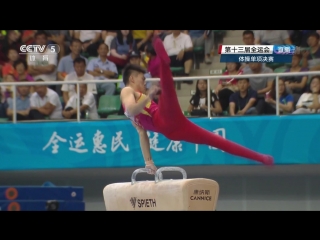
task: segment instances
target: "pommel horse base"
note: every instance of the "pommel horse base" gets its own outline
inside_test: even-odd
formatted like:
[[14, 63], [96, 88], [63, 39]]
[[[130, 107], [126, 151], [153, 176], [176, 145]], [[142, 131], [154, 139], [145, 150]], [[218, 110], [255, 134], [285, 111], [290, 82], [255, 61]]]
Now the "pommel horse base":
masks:
[[[162, 167], [157, 170], [155, 174], [155, 181], [136, 181], [137, 174], [142, 173], [147, 173], [149, 169], [141, 168], [134, 171], [131, 178], [131, 182], [109, 184], [104, 188], [103, 193], [106, 209], [108, 211], [191, 211], [215, 211], [218, 199], [219, 191], [219, 185], [215, 180], [201, 178], [187, 179], [187, 175], [184, 169], [177, 167]], [[175, 180], [164, 180], [162, 172], [166, 171], [177, 171], [182, 173], [183, 179]]]

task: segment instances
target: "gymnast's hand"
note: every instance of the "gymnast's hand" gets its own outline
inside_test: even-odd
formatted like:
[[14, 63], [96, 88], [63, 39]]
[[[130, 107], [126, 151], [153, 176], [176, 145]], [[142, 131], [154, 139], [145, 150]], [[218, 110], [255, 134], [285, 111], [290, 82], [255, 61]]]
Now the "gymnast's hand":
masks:
[[154, 165], [153, 161], [150, 161], [150, 163], [146, 163], [146, 164], [145, 168], [149, 170], [147, 173], [150, 174], [154, 175], [156, 172], [157, 171], [157, 167]]
[[148, 93], [148, 95], [150, 99], [154, 99], [155, 96], [159, 94], [160, 90], [160, 88], [158, 86], [154, 85], [153, 85], [149, 88]]

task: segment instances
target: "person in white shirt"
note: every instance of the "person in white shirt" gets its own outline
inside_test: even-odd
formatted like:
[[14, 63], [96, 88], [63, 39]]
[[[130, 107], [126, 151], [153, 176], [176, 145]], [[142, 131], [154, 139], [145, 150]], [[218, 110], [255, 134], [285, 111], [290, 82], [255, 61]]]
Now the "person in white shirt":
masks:
[[[62, 105], [59, 96], [56, 92], [44, 85], [37, 85], [34, 87], [35, 91], [31, 96], [30, 99], [30, 109], [29, 116], [31, 120], [36, 120], [45, 119], [45, 117], [49, 117], [51, 119], [62, 119]], [[40, 79], [39, 79], [35, 81], [38, 82], [44, 82], [44, 80]]]
[[[74, 60], [74, 71], [70, 73], [65, 77], [64, 81], [75, 81], [90, 80], [94, 80], [94, 76], [91, 75], [86, 72], [86, 60], [81, 57], [79, 57]], [[67, 103], [70, 98], [76, 93], [75, 90], [76, 88], [74, 84], [63, 84], [61, 90], [63, 94], [63, 97], [64, 103]], [[97, 94], [97, 92], [96, 83], [89, 83], [87, 87], [88, 87], [88, 92], [90, 92], [93, 94]]]
[[102, 30], [74, 30], [75, 38], [80, 40], [83, 44], [83, 52], [87, 53], [90, 56], [96, 56], [98, 55], [97, 50], [98, 49], [101, 38], [101, 34]]
[[[94, 95], [90, 92], [87, 91], [87, 84], [81, 84], [79, 85], [80, 93], [79, 91], [80, 97], [80, 112], [81, 116], [79, 117], [82, 119], [86, 118], [86, 112], [88, 112], [88, 115], [89, 119], [96, 119], [100, 118], [98, 116], [95, 99]], [[68, 101], [62, 113], [63, 117], [67, 119], [76, 119], [77, 117], [77, 101], [78, 97], [75, 93]]]
[[293, 112], [293, 114], [304, 114], [319, 113], [320, 111], [320, 76], [313, 76], [311, 80], [310, 87], [311, 92], [309, 93], [303, 93], [300, 97], [296, 105], [296, 111]]
[[166, 36], [163, 43], [166, 51], [171, 60], [171, 62], [170, 66], [173, 67], [184, 67], [185, 71], [185, 75], [187, 76], [189, 75], [192, 68], [193, 60], [193, 46], [192, 41], [189, 35], [181, 32], [181, 30], [172, 30], [172, 33]]
[[[58, 55], [56, 52], [52, 52], [52, 50], [47, 48], [45, 52], [46, 53], [39, 53], [35, 54], [29, 53], [27, 55], [28, 73], [33, 76], [34, 80], [41, 79], [45, 81], [56, 81], [57, 79], [57, 74], [56, 70], [58, 63]], [[44, 45], [48, 45], [48, 36], [46, 32], [44, 31], [38, 31], [35, 35], [35, 44], [43, 46]], [[55, 89], [57, 88], [54, 86], [49, 86], [50, 88]]]

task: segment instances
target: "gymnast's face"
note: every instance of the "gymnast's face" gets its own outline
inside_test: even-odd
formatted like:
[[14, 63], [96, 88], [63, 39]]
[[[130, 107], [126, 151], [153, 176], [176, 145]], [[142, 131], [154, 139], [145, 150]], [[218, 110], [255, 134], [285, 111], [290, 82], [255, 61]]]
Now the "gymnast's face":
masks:
[[132, 88], [133, 86], [134, 90], [144, 93], [146, 92], [146, 86], [145, 77], [143, 73], [138, 72], [134, 72], [131, 76], [131, 81], [130, 81], [132, 84]]

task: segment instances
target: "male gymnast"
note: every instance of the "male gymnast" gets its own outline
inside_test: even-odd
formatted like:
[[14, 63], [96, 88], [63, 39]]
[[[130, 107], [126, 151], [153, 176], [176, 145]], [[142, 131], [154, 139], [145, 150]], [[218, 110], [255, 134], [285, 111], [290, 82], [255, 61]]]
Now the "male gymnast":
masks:
[[[196, 125], [187, 119], [182, 113], [175, 90], [174, 83], [170, 68], [170, 59], [165, 50], [162, 42], [159, 38], [155, 38], [153, 43], [155, 50], [161, 61], [160, 68], [160, 88], [154, 85], [149, 89], [148, 94], [144, 94], [146, 90], [146, 85], [144, 76], [145, 72], [140, 66], [132, 65], [128, 65], [123, 72], [123, 81], [125, 85], [121, 92], [120, 98], [123, 106], [125, 115], [131, 120], [139, 135], [140, 140], [140, 144], [146, 167], [149, 171], [148, 174], [155, 174], [157, 169], [151, 157], [149, 138], [146, 131], [150, 131], [160, 133], [169, 139], [175, 141], [184, 141], [196, 144], [202, 144], [214, 147], [224, 151], [230, 154], [257, 161], [267, 165], [271, 165], [275, 162], [272, 156], [259, 153], [251, 150], [233, 142], [225, 139]], [[151, 100], [161, 91], [158, 105]]]

